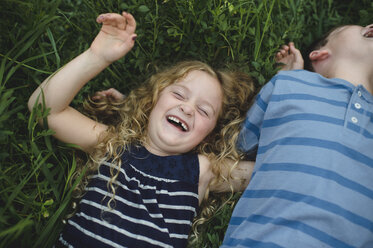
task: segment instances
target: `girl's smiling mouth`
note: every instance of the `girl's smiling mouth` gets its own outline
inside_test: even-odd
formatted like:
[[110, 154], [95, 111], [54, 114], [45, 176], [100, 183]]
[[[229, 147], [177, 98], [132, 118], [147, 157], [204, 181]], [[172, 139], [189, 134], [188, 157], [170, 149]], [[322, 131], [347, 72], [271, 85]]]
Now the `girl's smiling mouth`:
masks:
[[170, 115], [166, 117], [168, 122], [176, 127], [182, 131], [186, 132], [189, 131], [189, 128], [187, 124], [182, 120], [175, 116], [171, 115]]

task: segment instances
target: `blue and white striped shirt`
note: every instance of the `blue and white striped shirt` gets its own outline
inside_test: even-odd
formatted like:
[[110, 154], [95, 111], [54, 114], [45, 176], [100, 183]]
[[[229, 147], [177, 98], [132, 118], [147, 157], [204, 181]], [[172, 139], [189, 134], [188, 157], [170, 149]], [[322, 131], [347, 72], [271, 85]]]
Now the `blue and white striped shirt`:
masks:
[[356, 86], [342, 79], [327, 79], [318, 74], [302, 70], [279, 72], [272, 80], [263, 87], [253, 106], [249, 111], [240, 136], [239, 145], [245, 152], [257, 151], [256, 164], [251, 181], [234, 210], [222, 247], [284, 247], [289, 248], [312, 247], [373, 247], [373, 97], [362, 85]]

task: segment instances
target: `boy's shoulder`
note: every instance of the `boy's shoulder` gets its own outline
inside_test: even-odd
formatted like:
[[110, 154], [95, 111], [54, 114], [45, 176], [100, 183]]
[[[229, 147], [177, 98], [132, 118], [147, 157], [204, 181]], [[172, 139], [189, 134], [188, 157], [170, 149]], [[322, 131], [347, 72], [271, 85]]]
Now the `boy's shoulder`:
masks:
[[318, 74], [307, 70], [301, 69], [296, 69], [298, 70], [294, 70], [280, 71], [278, 72], [275, 77], [278, 76], [287, 75], [297, 77], [312, 76], [313, 74], [320, 75]]
[[285, 84], [291, 85], [295, 82], [301, 83], [301, 85], [304, 85], [320, 87], [341, 87], [351, 89], [353, 90], [355, 86], [349, 82], [343, 79], [337, 78], [327, 78], [318, 73], [301, 69], [298, 70], [280, 71], [268, 82], [275, 86], [279, 87]]
[[279, 80], [282, 81], [282, 80], [289, 81], [314, 81], [318, 81], [323, 80], [323, 78], [320, 74], [306, 70], [300, 69], [296, 69], [298, 70], [279, 71], [271, 80], [273, 84], [277, 81]]

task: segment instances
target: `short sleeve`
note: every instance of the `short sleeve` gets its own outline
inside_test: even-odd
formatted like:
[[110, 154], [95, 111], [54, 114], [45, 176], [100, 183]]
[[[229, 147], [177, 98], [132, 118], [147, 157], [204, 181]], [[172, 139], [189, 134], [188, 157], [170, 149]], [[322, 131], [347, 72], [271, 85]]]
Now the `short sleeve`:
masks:
[[237, 145], [239, 149], [250, 157], [256, 152], [260, 136], [260, 132], [266, 110], [274, 88], [274, 83], [277, 77], [273, 77], [261, 90], [258, 94], [254, 103], [247, 113], [245, 121], [243, 122], [241, 130], [239, 136]]

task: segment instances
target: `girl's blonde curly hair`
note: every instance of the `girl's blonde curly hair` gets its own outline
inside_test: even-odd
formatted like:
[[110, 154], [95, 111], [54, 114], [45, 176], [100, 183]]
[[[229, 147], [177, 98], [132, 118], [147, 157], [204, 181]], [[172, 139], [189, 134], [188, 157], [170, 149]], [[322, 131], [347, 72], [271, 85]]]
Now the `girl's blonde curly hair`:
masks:
[[[250, 105], [254, 90], [254, 85], [248, 75], [237, 71], [221, 71], [215, 70], [203, 62], [197, 61], [185, 61], [156, 74], [150, 77], [147, 82], [135, 89], [121, 102], [114, 102], [107, 99], [94, 103], [90, 98], [84, 105], [85, 113], [96, 120], [107, 122], [109, 128], [100, 138], [101, 142], [94, 148], [86, 167], [88, 171], [87, 175], [97, 171], [103, 160], [111, 159], [113, 163], [117, 165], [115, 170], [113, 166], [110, 172], [112, 176], [108, 186], [113, 196], [108, 203], [109, 207], [114, 204], [115, 184], [122, 162], [120, 158], [123, 152], [133, 145], [142, 145], [146, 143], [148, 119], [153, 108], [156, 104], [163, 89], [183, 78], [190, 72], [196, 70], [205, 72], [219, 81], [223, 92], [223, 102], [216, 126], [199, 145], [193, 149], [197, 153], [207, 156], [213, 165], [212, 170], [216, 177], [210, 184], [217, 184], [221, 181], [229, 181], [221, 172], [224, 165], [223, 160], [228, 159], [239, 162], [241, 156], [235, 147], [241, 124]], [[84, 187], [88, 181], [86, 176], [84, 181], [75, 189], [75, 196], [80, 197], [84, 191]], [[202, 211], [203, 219], [212, 214], [211, 210]], [[209, 193], [207, 189], [204, 199], [207, 199]], [[196, 224], [202, 221], [195, 221]]]

